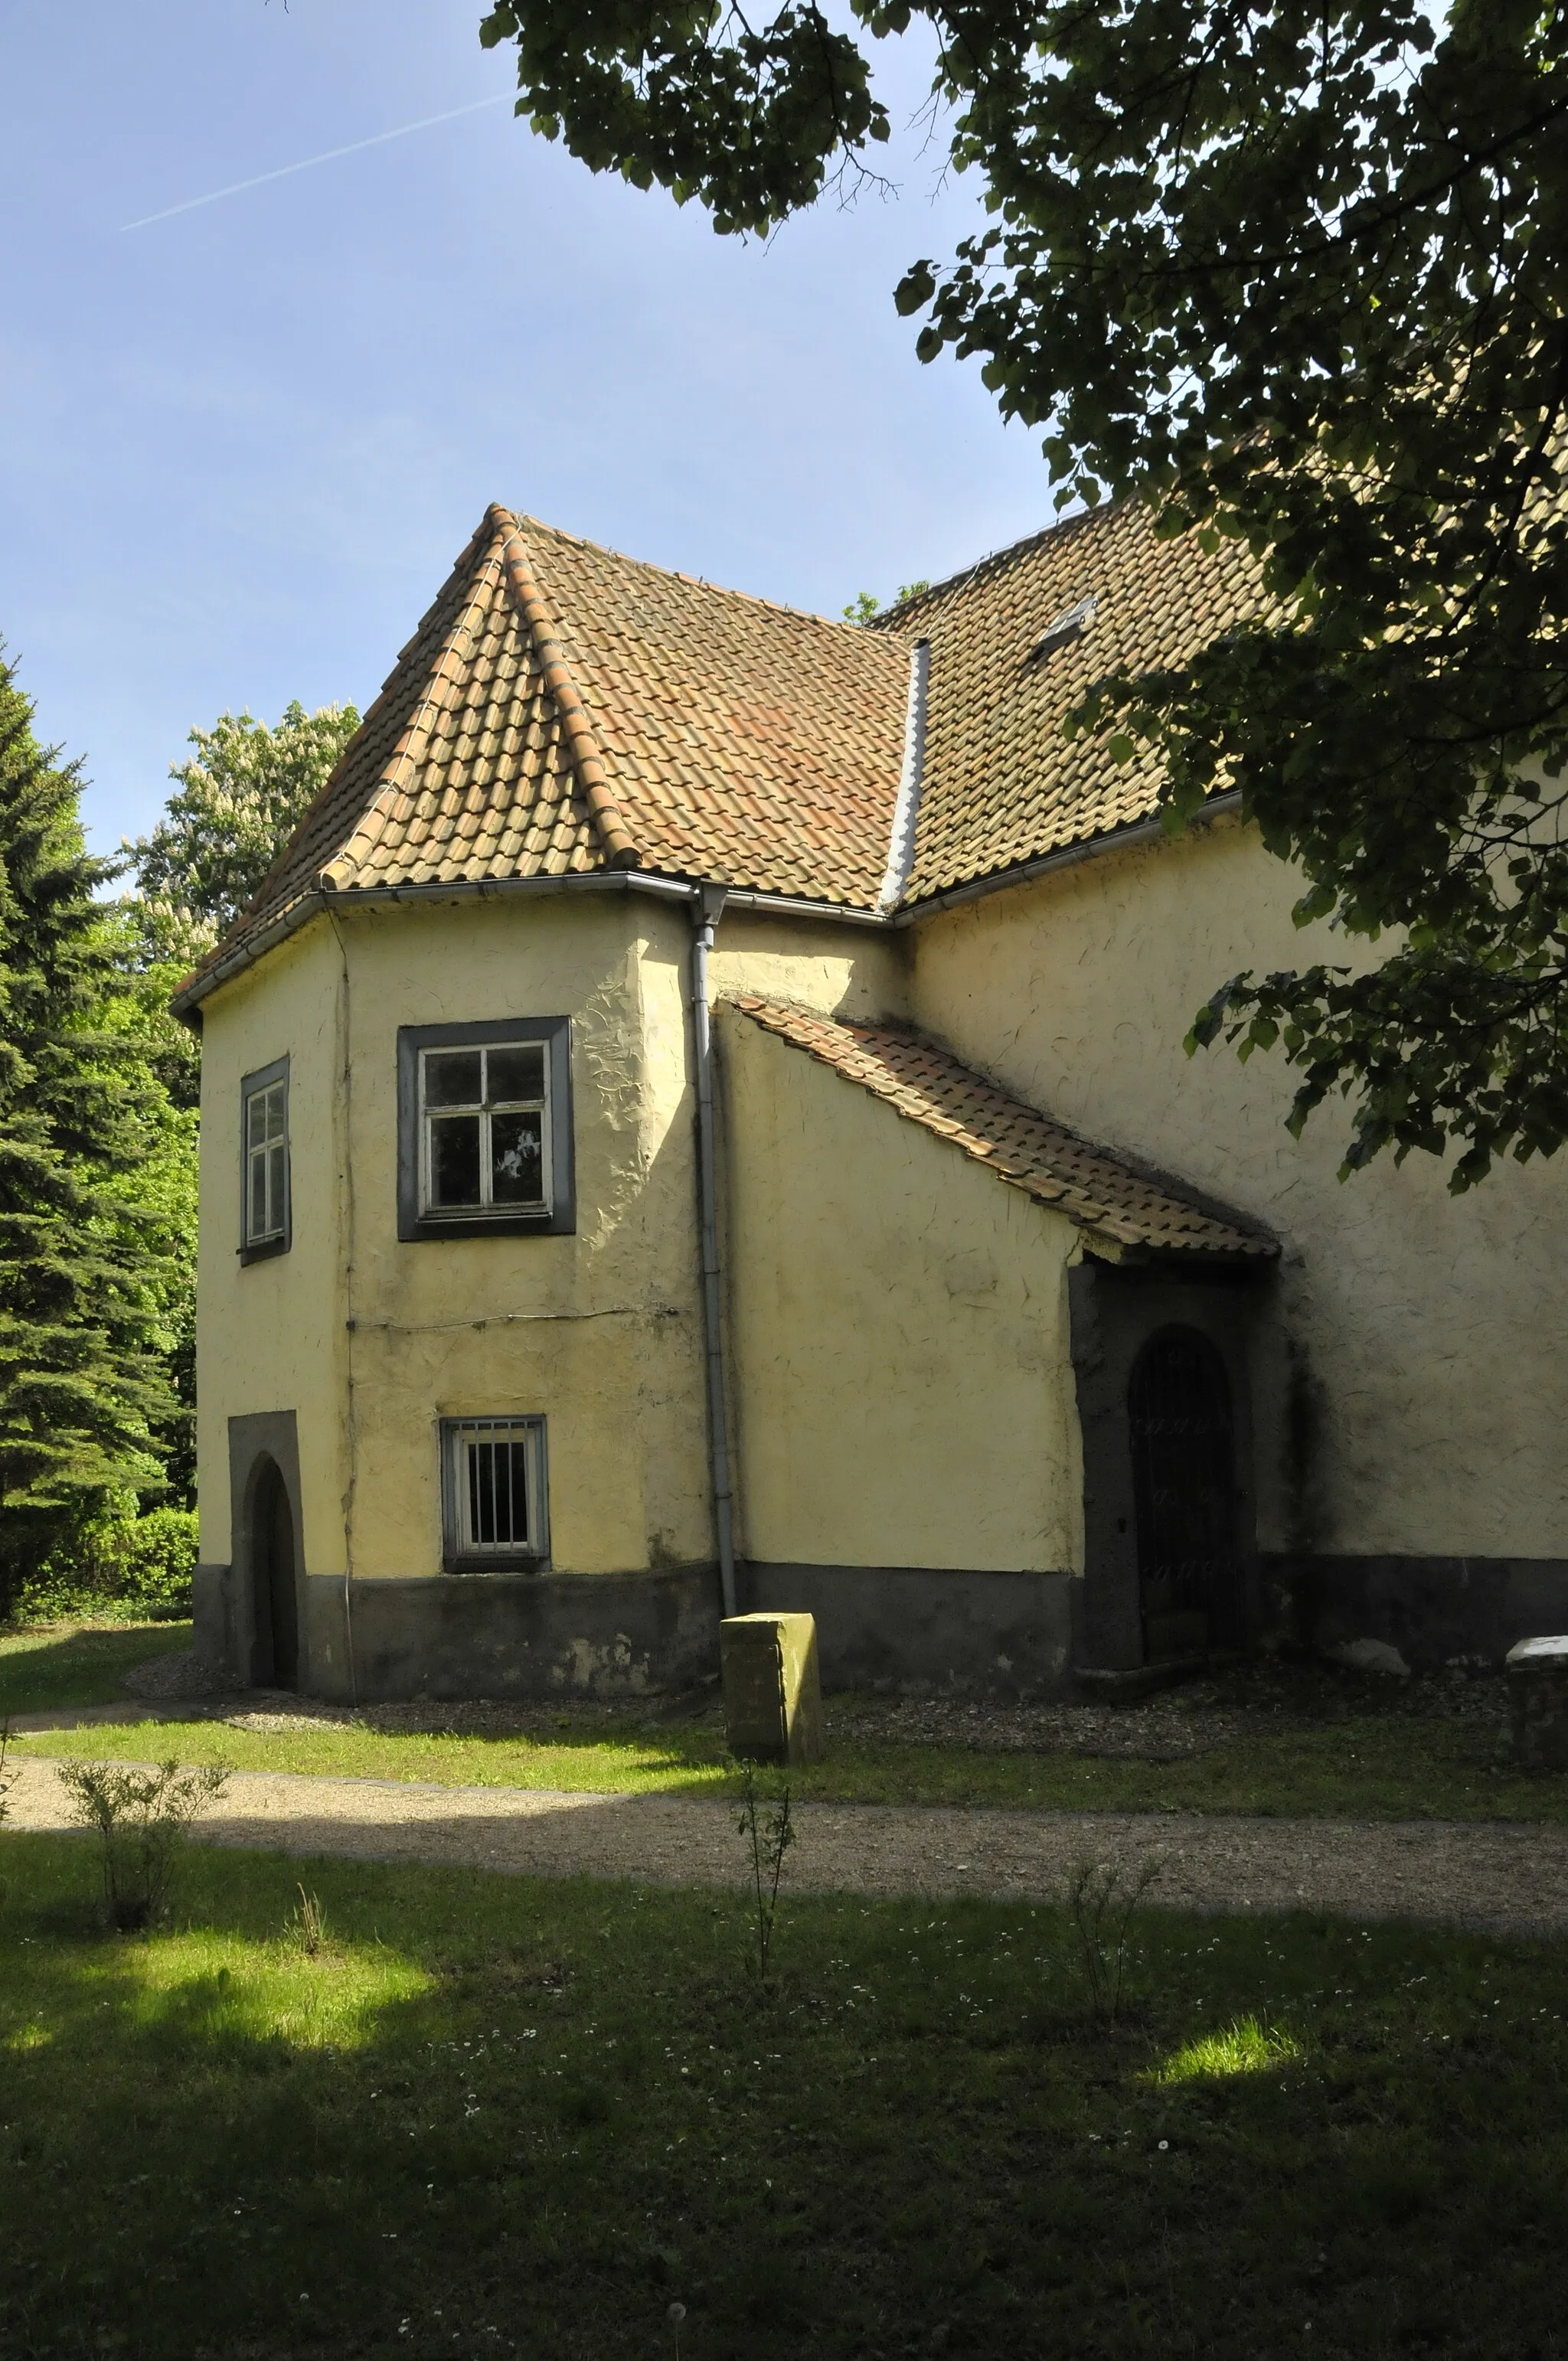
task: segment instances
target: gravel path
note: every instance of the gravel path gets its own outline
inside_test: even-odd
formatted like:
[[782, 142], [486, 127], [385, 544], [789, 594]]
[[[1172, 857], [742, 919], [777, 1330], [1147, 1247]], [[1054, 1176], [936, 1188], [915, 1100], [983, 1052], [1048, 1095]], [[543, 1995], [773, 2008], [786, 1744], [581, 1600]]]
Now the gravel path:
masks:
[[[1516, 1823], [1389, 1823], [1128, 1814], [1080, 1815], [808, 1803], [796, 1806], [797, 1842], [788, 1860], [787, 1881], [795, 1889], [1053, 1898], [1075, 1859], [1137, 1861], [1153, 1849], [1166, 1859], [1151, 1901], [1205, 1911], [1316, 1909], [1360, 1918], [1404, 1916], [1515, 1932], [1568, 1932], [1568, 1829]], [[691, 1885], [738, 1886], [747, 1868], [732, 1805], [715, 1801], [239, 1773], [199, 1832], [205, 1842], [318, 1856], [460, 1864], [502, 1872], [600, 1876]], [[24, 1761], [10, 1795], [10, 1826], [60, 1830], [71, 1824], [54, 1763]]]

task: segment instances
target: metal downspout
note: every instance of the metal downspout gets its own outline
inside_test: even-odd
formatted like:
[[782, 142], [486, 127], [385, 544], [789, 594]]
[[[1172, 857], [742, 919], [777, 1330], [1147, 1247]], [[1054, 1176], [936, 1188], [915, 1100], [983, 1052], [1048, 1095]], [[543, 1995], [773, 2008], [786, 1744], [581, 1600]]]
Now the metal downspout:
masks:
[[715, 1116], [712, 1080], [712, 1049], [708, 991], [708, 961], [727, 895], [723, 887], [703, 886], [693, 897], [692, 1009], [696, 1084], [700, 1219], [711, 1477], [724, 1617], [737, 1614], [732, 1498], [728, 1433], [723, 1340], [721, 1278], [717, 1231]]

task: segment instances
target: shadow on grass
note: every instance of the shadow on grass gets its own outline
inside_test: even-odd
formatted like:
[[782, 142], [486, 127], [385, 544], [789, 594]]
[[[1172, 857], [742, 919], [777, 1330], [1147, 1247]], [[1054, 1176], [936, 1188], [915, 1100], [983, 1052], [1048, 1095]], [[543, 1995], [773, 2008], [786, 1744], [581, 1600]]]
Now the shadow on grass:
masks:
[[105, 1626], [56, 1625], [17, 1630], [0, 1629], [0, 1715], [15, 1715], [126, 1701], [123, 1676], [149, 1659], [190, 1648], [192, 1628], [189, 1623], [161, 1621]]
[[1560, 1951], [1316, 1920], [1146, 1920], [1137, 1936], [1138, 2023], [1103, 2038], [1087, 2018], [1063, 1922], [1045, 1908], [790, 1897], [778, 1991], [764, 2001], [747, 1974], [742, 1908], [728, 1895], [313, 1863], [328, 1934], [314, 1960], [285, 1937], [300, 1871], [273, 1858], [191, 1857], [181, 1925], [149, 1938], [73, 1940], [64, 1911], [90, 1868], [82, 1848], [32, 1838], [5, 1845], [9, 1900], [0, 1914], [0, 2050], [5, 2084], [0, 2350], [20, 2356], [128, 2351], [140, 2356], [536, 2353], [601, 2361], [673, 2352], [667, 2307], [682, 2302], [685, 2361], [937, 2353], [1301, 2355], [1551, 2353], [1558, 2328], [1552, 2256], [1568, 2162], [1563, 2106], [1568, 1978]]
[[[1281, 1817], [1568, 1822], [1568, 1773], [1524, 1775], [1498, 1757], [1495, 1736], [1466, 1723], [1385, 1717], [1236, 1739], [1185, 1761], [997, 1752], [835, 1736], [825, 1763], [791, 1772], [792, 1790], [802, 1800], [959, 1806], [1035, 1811], [1184, 1811]], [[177, 1750], [187, 1763], [225, 1760], [239, 1769], [607, 1794], [734, 1793], [738, 1782], [717, 1720], [652, 1722], [627, 1717], [568, 1717], [520, 1736], [388, 1732], [341, 1722], [269, 1731], [222, 1724], [182, 1724]], [[156, 1726], [126, 1724], [33, 1741], [34, 1751], [146, 1761], [166, 1750]]]

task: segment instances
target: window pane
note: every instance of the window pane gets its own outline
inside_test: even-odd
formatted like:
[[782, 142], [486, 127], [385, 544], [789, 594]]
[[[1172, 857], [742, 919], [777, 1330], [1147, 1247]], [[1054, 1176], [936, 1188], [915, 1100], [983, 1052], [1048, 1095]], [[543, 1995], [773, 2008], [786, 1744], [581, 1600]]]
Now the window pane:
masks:
[[481, 1053], [477, 1050], [425, 1055], [423, 1079], [426, 1106], [478, 1105], [481, 1098]]
[[500, 1548], [526, 1546], [527, 1537], [525, 1444], [503, 1439], [496, 1442], [469, 1441], [466, 1445], [468, 1504], [468, 1540], [473, 1546]]
[[435, 1206], [475, 1206], [480, 1202], [480, 1119], [477, 1115], [433, 1120], [430, 1125], [430, 1202]]
[[267, 1137], [267, 1093], [256, 1091], [247, 1099], [247, 1146], [253, 1147], [262, 1144]]
[[266, 1158], [264, 1152], [253, 1154], [249, 1160], [249, 1176], [250, 1185], [247, 1229], [249, 1237], [253, 1239], [265, 1235], [267, 1230], [266, 1207]]
[[269, 1180], [268, 1227], [269, 1231], [281, 1231], [284, 1221], [286, 1150], [280, 1143], [269, 1149]]
[[508, 1047], [489, 1050], [488, 1057], [488, 1101], [492, 1104], [540, 1100], [543, 1097], [544, 1057], [543, 1047]]
[[265, 1137], [269, 1140], [282, 1139], [284, 1130], [285, 1086], [280, 1082], [269, 1087], [265, 1093]]
[[492, 1198], [496, 1203], [538, 1203], [543, 1201], [542, 1115], [537, 1113], [496, 1115], [491, 1118], [492, 1170]]

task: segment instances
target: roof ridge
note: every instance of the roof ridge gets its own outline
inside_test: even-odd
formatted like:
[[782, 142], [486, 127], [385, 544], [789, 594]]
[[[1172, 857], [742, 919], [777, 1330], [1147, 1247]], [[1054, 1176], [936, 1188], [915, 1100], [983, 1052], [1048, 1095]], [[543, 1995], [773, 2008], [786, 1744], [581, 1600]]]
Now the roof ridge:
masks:
[[988, 553], [959, 570], [883, 610], [861, 628], [881, 631], [892, 625], [902, 629], [906, 618], [933, 600], [942, 598], [984, 574], [987, 570], [1063, 534], [1104, 521], [1137, 500], [1137, 494], [1128, 494], [1123, 499], [1076, 511], [1014, 542]]
[[707, 591], [718, 598], [737, 600], [790, 619], [819, 625], [835, 633], [861, 630], [862, 626], [729, 586], [636, 556], [526, 514], [519, 514], [515, 521], [519, 528], [532, 527], [574, 547], [588, 550], [613, 560], [616, 564], [633, 567]]
[[532, 567], [528, 548], [513, 513], [494, 503], [488, 513], [497, 532], [505, 532], [499, 555], [512, 597], [529, 631], [543, 681], [559, 715], [576, 774], [611, 867], [639, 868], [641, 851], [614, 795], [587, 708], [574, 680]]
[[[480, 544], [485, 527], [481, 522], [458, 555], [422, 622], [401, 650], [391, 673], [362, 716], [359, 726], [275, 857], [256, 891], [236, 915], [206, 955], [176, 987], [177, 998], [217, 964], [229, 942], [263, 907], [272, 880], [286, 873], [290, 859], [329, 799], [369, 728], [389, 698], [398, 669], [416, 647], [424, 622], [438, 609], [450, 586], [458, 578]], [[390, 782], [384, 774], [372, 796], [354, 822], [346, 839], [311, 880], [302, 880], [277, 906], [276, 917], [289, 910], [313, 889], [330, 882], [328, 872], [380, 803]], [[428, 686], [388, 759], [388, 768], [409, 748], [413, 724], [431, 703]], [[428, 683], [444, 661], [475, 601], [470, 594], [455, 625], [443, 637], [437, 656], [426, 676]]]

